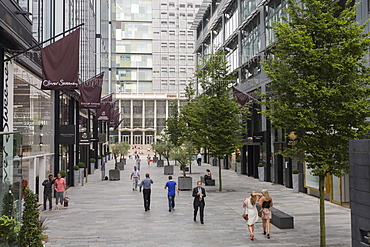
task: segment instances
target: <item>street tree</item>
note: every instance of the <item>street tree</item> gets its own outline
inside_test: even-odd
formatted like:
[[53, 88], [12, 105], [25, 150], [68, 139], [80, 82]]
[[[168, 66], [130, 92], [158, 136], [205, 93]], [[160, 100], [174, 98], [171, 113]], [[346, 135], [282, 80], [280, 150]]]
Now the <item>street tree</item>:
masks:
[[164, 132], [168, 137], [169, 141], [176, 147], [180, 146], [183, 143], [184, 139], [184, 134], [186, 125], [182, 118], [180, 116], [179, 107], [177, 101], [173, 100], [170, 104], [170, 112], [167, 120], [166, 121], [166, 129], [165, 127]]
[[153, 146], [151, 147], [161, 156], [159, 157], [163, 156], [167, 161], [167, 164], [169, 167], [170, 163], [169, 161], [171, 149], [174, 147], [173, 143], [170, 141], [168, 135], [165, 134], [161, 135], [162, 139], [151, 145]]
[[368, 52], [370, 43], [369, 34], [364, 32], [365, 24], [356, 22], [356, 5], [350, 4], [354, 1], [349, 1], [345, 4], [330, 0], [301, 0], [299, 6], [295, 0], [288, 0], [288, 19], [281, 23], [275, 23], [274, 29], [277, 40], [272, 51], [274, 56], [267, 60], [265, 64], [265, 69], [271, 82], [272, 97], [266, 99], [266, 104], [269, 109], [265, 113], [271, 120], [275, 127], [294, 130], [290, 133], [292, 148], [283, 150], [283, 155], [305, 161], [308, 168], [312, 169], [312, 175], [319, 177], [320, 206], [320, 246], [326, 246], [325, 210], [324, 203], [324, 185], [326, 177], [332, 175], [340, 177], [347, 173], [349, 169], [349, 157], [348, 146], [349, 140], [359, 137], [369, 129], [369, 124], [365, 122], [365, 118], [369, 116], [369, 69], [365, 67], [363, 58]]
[[240, 139], [243, 129], [242, 113], [240, 105], [233, 98], [231, 87], [235, 80], [235, 75], [230, 72], [224, 53], [219, 51], [204, 57], [202, 62], [204, 66], [196, 70], [195, 77], [198, 81], [205, 92], [196, 102], [200, 105], [193, 107], [193, 116], [202, 116], [201, 121], [197, 122], [199, 129], [198, 137], [202, 135], [202, 146], [208, 147], [209, 153], [213, 156], [218, 158], [219, 174], [219, 190], [222, 191], [222, 183], [221, 160], [225, 155], [229, 155], [235, 151], [241, 144]]
[[118, 159], [122, 156], [124, 156], [128, 154], [128, 150], [130, 149], [130, 145], [128, 143], [124, 142], [118, 142], [120, 143], [111, 144], [110, 147], [112, 153], [115, 160], [115, 169], [117, 169], [117, 165]]
[[183, 173], [183, 177], [186, 177], [186, 169], [187, 165], [191, 165], [192, 158], [193, 152], [193, 146], [192, 142], [188, 141], [184, 141], [180, 146], [173, 147], [170, 152], [170, 156], [176, 161], [180, 164], [180, 168], [182, 169]]

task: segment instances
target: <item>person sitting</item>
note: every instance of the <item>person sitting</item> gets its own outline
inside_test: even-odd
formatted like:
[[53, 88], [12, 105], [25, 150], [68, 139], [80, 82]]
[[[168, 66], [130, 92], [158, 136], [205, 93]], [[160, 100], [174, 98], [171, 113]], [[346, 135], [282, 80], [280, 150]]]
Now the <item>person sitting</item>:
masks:
[[207, 174], [204, 175], [204, 180], [211, 180], [212, 178], [211, 171], [208, 169], [206, 169]]

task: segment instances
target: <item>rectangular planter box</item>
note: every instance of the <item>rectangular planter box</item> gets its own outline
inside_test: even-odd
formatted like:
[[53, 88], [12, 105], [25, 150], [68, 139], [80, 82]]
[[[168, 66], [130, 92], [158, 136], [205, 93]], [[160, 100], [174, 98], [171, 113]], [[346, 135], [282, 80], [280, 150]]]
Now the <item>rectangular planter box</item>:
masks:
[[74, 170], [74, 186], [78, 186], [79, 185], [80, 171], [78, 170]]
[[113, 169], [109, 170], [109, 180], [120, 180], [120, 170], [116, 169]]
[[94, 174], [95, 167], [95, 163], [90, 163], [90, 174]]
[[172, 175], [174, 170], [174, 166], [164, 166], [164, 174], [167, 175]]
[[178, 186], [179, 190], [191, 190], [192, 188], [192, 177], [178, 177]]
[[124, 163], [122, 162], [117, 162], [117, 169], [120, 170], [124, 170]]
[[157, 163], [157, 167], [164, 167], [164, 160], [158, 160]]

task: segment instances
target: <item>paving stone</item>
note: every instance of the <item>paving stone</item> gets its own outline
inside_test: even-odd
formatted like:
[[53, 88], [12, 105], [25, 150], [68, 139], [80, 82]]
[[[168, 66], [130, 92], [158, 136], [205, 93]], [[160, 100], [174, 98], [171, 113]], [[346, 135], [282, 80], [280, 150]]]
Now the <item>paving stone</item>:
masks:
[[[148, 167], [142, 164], [141, 173], [142, 179], [148, 171], [153, 181], [151, 200], [151, 211], [144, 211], [142, 194], [137, 191], [132, 191], [132, 182], [129, 178], [135, 160], [128, 160], [125, 169], [120, 172], [120, 181], [100, 181], [100, 173], [97, 169], [94, 174], [89, 175], [87, 183], [79, 187], [72, 187], [67, 190], [70, 198], [69, 207], [62, 210], [45, 211], [40, 214], [47, 217], [49, 241], [45, 246], [106, 246], [110, 247], [119, 246], [137, 247], [142, 246], [169, 246], [173, 247], [226, 246], [319, 246], [319, 199], [303, 193], [295, 193], [286, 187], [265, 182], [236, 173], [232, 170], [222, 170], [223, 188], [226, 192], [217, 192], [218, 186], [218, 168], [203, 163], [199, 166], [193, 164], [192, 169], [193, 184], [194, 188], [198, 179], [208, 167], [216, 180], [216, 186], [209, 187], [205, 186], [207, 193], [205, 211], [205, 225], [200, 224], [199, 219], [193, 223], [193, 212], [191, 191], [180, 191], [180, 195], [175, 195], [176, 207], [172, 212], [168, 212], [167, 191], [163, 188], [168, 176], [163, 174], [163, 168], [154, 166]], [[259, 192], [264, 188], [268, 189], [274, 201], [274, 206], [294, 217], [294, 229], [279, 229], [271, 225], [271, 239], [267, 239], [262, 233], [261, 219], [255, 224], [255, 240], [250, 242], [246, 222], [240, 217], [243, 212], [242, 202], [252, 190]], [[325, 201], [326, 215], [327, 246], [351, 246], [350, 209]], [[176, 182], [182, 171], [175, 165], [173, 178]], [[108, 161], [107, 170], [114, 168], [114, 161]]]

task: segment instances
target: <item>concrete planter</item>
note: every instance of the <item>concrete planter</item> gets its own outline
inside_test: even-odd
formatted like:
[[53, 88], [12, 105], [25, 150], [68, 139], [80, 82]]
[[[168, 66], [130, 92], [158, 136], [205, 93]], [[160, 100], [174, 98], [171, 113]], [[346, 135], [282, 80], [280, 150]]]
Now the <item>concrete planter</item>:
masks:
[[97, 166], [94, 168], [99, 169], [100, 169], [102, 163], [102, 159], [98, 159]]
[[192, 177], [178, 177], [178, 186], [179, 190], [191, 190], [192, 188]]
[[174, 166], [164, 166], [164, 175], [172, 175], [174, 170]]
[[94, 174], [95, 167], [95, 163], [90, 163], [90, 170], [91, 174]]
[[113, 169], [109, 170], [109, 180], [120, 180], [120, 170], [116, 169]]
[[157, 167], [164, 167], [164, 160], [158, 160], [157, 163]]
[[79, 175], [79, 182], [82, 183], [83, 183], [84, 173], [84, 169], [86, 168], [80, 168], [79, 171], [80, 175], [79, 173], [80, 177]]
[[258, 171], [259, 181], [264, 181], [264, 167], [258, 167]]
[[299, 191], [299, 174], [292, 174], [293, 191], [293, 192], [298, 193]]
[[74, 186], [78, 186], [79, 185], [80, 171], [78, 170], [74, 170]]
[[158, 159], [158, 157], [153, 157], [153, 163], [157, 163]]
[[239, 163], [236, 163], [235, 171], [240, 174], [241, 174], [241, 163], [237, 162]]
[[120, 170], [124, 170], [124, 165], [126, 165], [122, 162], [117, 162], [117, 169]]

